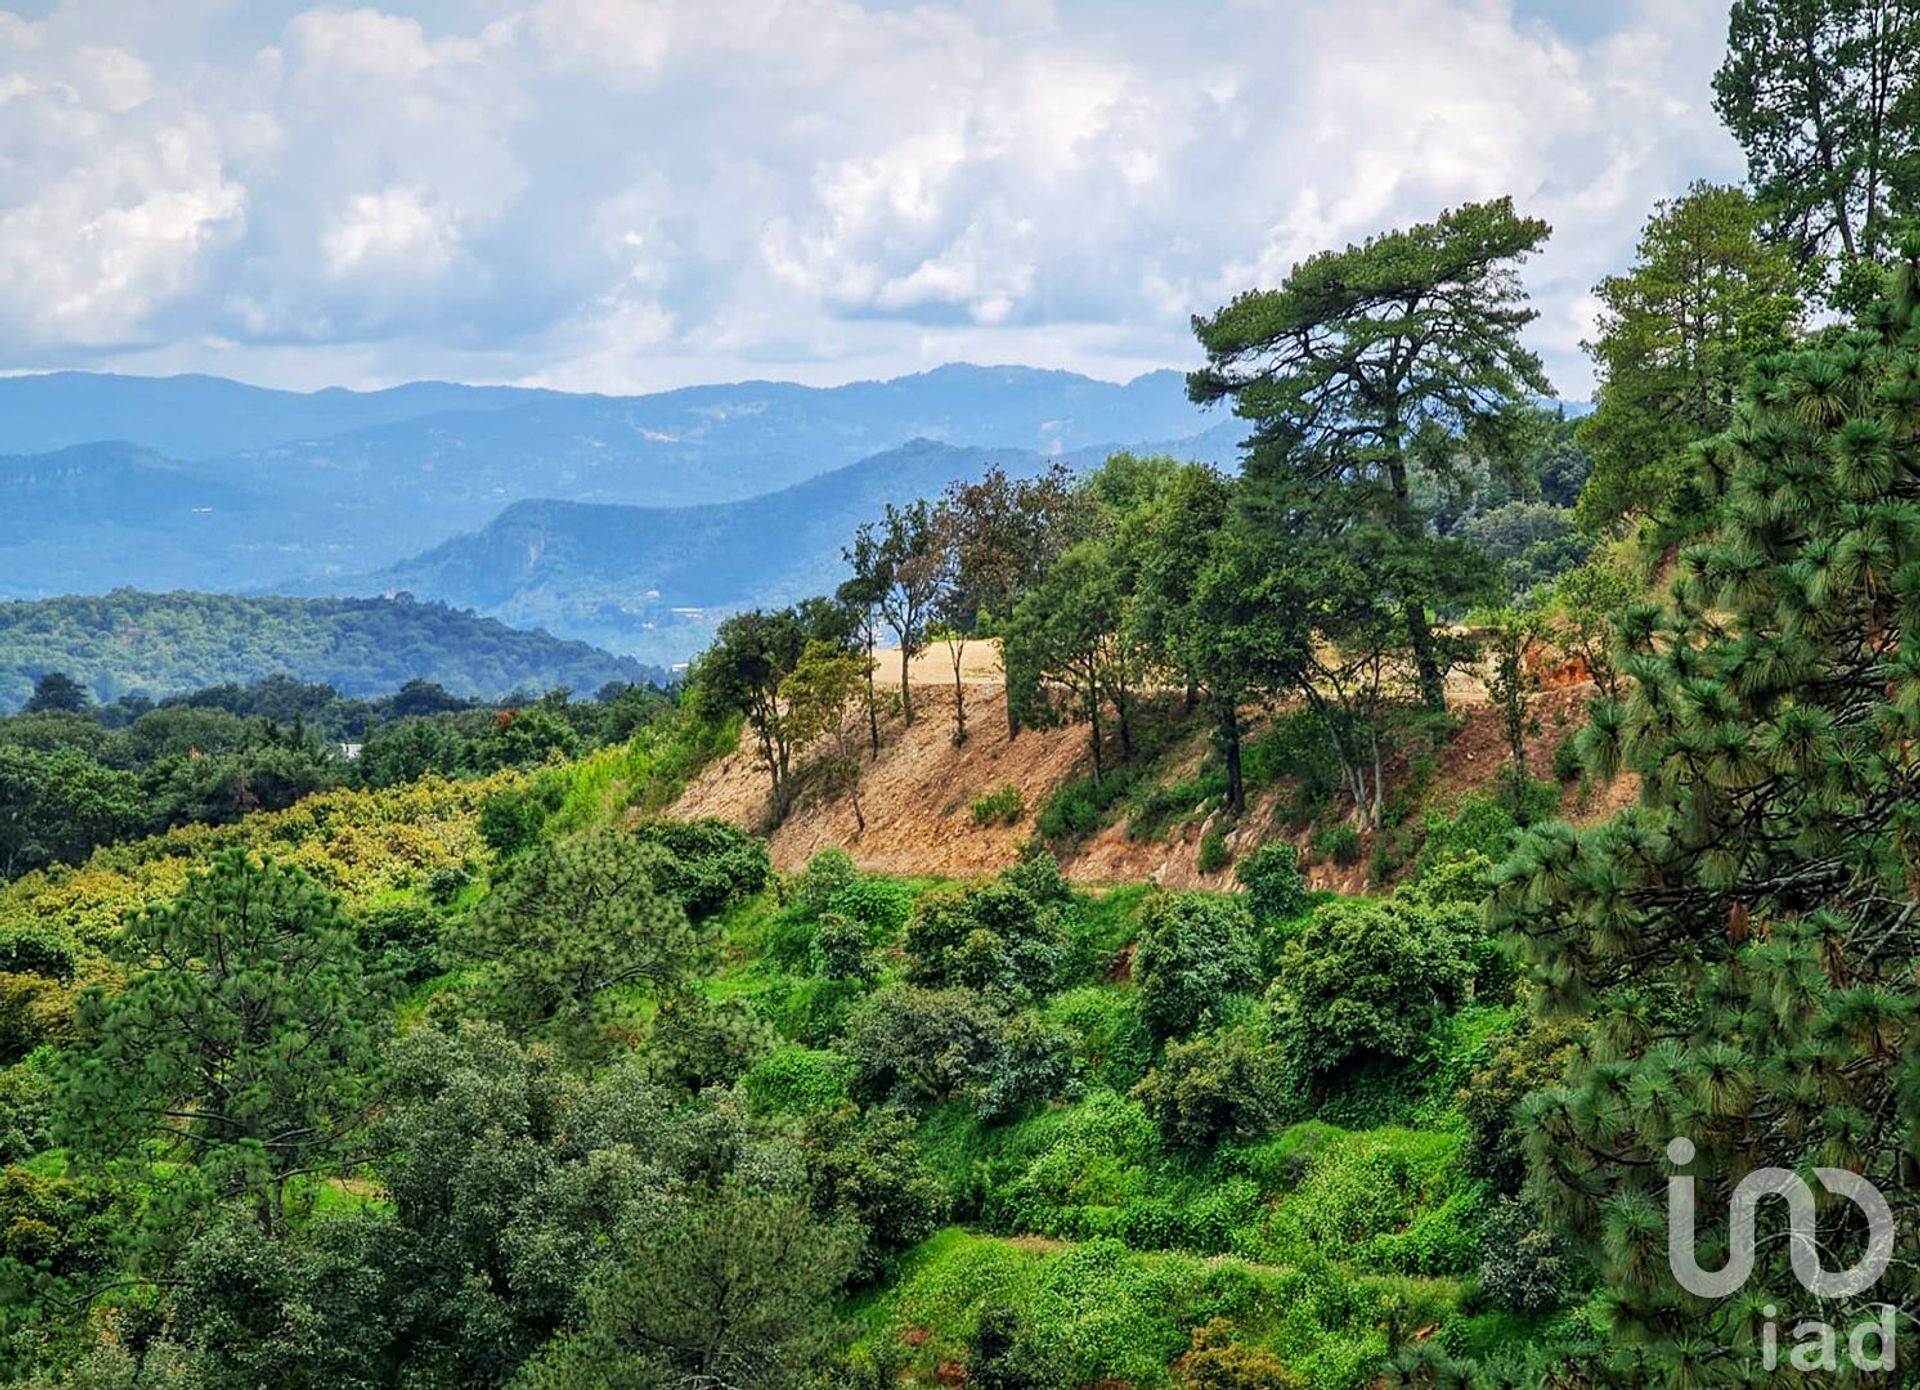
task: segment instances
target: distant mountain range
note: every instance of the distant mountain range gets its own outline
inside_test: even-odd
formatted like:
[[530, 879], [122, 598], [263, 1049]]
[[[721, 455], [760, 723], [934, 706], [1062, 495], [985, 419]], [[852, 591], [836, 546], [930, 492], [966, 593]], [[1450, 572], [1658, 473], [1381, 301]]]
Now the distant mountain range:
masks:
[[328, 684], [352, 697], [390, 693], [414, 677], [433, 681], [460, 695], [494, 698], [516, 691], [540, 692], [562, 685], [586, 695], [609, 683], [664, 679], [664, 672], [580, 643], [513, 629], [499, 622], [434, 604], [370, 599], [255, 597], [191, 593], [149, 594], [123, 590], [108, 594], [0, 604], [0, 712], [19, 708], [39, 674], [58, 670], [73, 676], [103, 702], [134, 692], [157, 697], [229, 682], [248, 683], [277, 673]]
[[260, 590], [336, 575], [365, 575], [439, 542], [481, 528], [514, 504], [533, 499], [673, 508], [736, 501], [786, 488], [922, 438], [955, 448], [1002, 448], [1064, 456], [1138, 441], [1187, 439], [1220, 422], [1188, 403], [1179, 374], [1159, 371], [1121, 386], [1058, 371], [952, 366], [892, 381], [823, 388], [757, 382], [620, 398], [423, 383], [382, 392], [286, 394], [204, 377], [148, 379], [70, 373], [0, 379], [0, 473], [0, 540], [16, 560], [0, 577], [0, 596], [30, 597], [119, 586]]

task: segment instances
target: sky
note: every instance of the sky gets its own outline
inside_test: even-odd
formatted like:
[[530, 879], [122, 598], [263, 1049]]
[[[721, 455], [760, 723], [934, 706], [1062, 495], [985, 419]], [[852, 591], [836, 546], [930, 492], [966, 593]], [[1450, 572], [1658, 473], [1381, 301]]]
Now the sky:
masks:
[[1726, 0], [425, 0], [359, 8], [265, 0], [0, 0], [0, 133], [0, 370], [206, 371], [295, 390], [440, 378], [634, 394], [702, 381], [772, 378], [822, 384], [903, 374], [952, 361], [1068, 368], [1113, 380], [1196, 362], [1190, 322], [1248, 287], [1276, 285], [1302, 256], [1502, 193], [1555, 229], [1523, 274], [1540, 316], [1529, 337], [1563, 396], [1587, 395], [1594, 283], [1625, 265], [1651, 207], [1697, 178], [1737, 181], [1743, 161], [1710, 109], [1710, 79], [1725, 44]]

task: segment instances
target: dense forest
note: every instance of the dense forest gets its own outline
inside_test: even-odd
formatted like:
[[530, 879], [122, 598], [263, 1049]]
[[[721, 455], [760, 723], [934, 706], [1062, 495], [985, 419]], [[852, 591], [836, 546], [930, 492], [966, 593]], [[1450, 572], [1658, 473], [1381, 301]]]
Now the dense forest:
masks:
[[493, 699], [516, 691], [597, 690], [609, 682], [644, 682], [665, 674], [583, 644], [514, 628], [434, 603], [396, 599], [303, 599], [183, 593], [151, 594], [122, 589], [105, 595], [0, 603], [0, 709], [20, 709], [37, 677], [56, 670], [80, 682], [97, 701], [114, 702], [128, 695], [156, 699], [212, 685], [251, 682], [278, 675], [328, 684], [352, 696], [378, 696], [414, 679], [430, 681], [463, 696]]
[[[1315, 257], [1200, 320], [1192, 396], [1230, 404], [1249, 435], [1239, 472], [1132, 454], [1018, 478], [994, 469], [857, 527], [835, 593], [730, 618], [685, 682], [479, 707], [420, 682], [372, 699], [284, 679], [104, 705], [51, 669], [0, 731], [0, 1220], [0, 1375], [19, 1387], [592, 1387], [1249, 1390], [1899, 1383], [1914, 1274], [1920, 749], [1920, 261], [1913, 132], [1920, 25], [1904, 7], [1739, 0], [1717, 99], [1751, 157], [1751, 189], [1695, 186], [1653, 210], [1634, 262], [1600, 285], [1596, 410], [1574, 423], [1544, 411], [1520, 268], [1550, 229], [1497, 199]], [[968, 643], [999, 643], [1011, 726], [1084, 729], [1084, 771], [1039, 808], [990, 797], [972, 815], [1032, 825], [1017, 861], [967, 882], [864, 873], [857, 839], [778, 872], [760, 831], [862, 793], [877, 750], [931, 719], [969, 756]], [[1887, 1245], [1841, 1203], [1761, 1213], [1767, 1238], [1745, 1248], [1703, 1219], [1697, 1263], [1745, 1277], [1724, 1297], [1682, 1279], [1666, 1206], [1677, 1174], [1715, 1214], [1765, 1173], [1872, 1184], [1899, 1234]], [[1074, 882], [1079, 839], [1115, 816], [1199, 823], [1222, 892]], [[686, 785], [743, 747], [767, 793], [759, 827], [672, 815]], [[1435, 794], [1428, 774], [1470, 705], [1495, 712], [1505, 747], [1476, 789]], [[1532, 761], [1549, 678], [1584, 695], [1541, 780]], [[1315, 891], [1304, 869], [1371, 857], [1369, 892]], [[1206, 752], [1169, 784], [1168, 739], [1204, 729]], [[952, 689], [911, 679], [916, 653], [951, 651]], [[1255, 849], [1227, 841], [1268, 805]]]

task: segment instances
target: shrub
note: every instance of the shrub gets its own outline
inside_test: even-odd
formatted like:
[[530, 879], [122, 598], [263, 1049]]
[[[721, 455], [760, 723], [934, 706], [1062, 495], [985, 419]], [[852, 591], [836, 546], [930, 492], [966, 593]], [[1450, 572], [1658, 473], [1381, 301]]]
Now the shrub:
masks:
[[1207, 829], [1202, 838], [1197, 858], [1197, 869], [1203, 874], [1212, 874], [1224, 869], [1232, 862], [1232, 856], [1227, 841], [1225, 824], [1217, 819]]
[[540, 844], [548, 817], [560, 806], [562, 787], [556, 782], [542, 777], [524, 788], [508, 788], [489, 795], [481, 805], [478, 820], [479, 835], [498, 859], [512, 859]]
[[1308, 904], [1306, 883], [1297, 866], [1297, 852], [1293, 845], [1278, 841], [1268, 841], [1240, 863], [1235, 873], [1236, 880], [1247, 890], [1249, 906], [1256, 921], [1268, 925], [1289, 921], [1303, 912]]
[[1226, 1318], [1215, 1318], [1193, 1331], [1191, 1349], [1176, 1362], [1181, 1390], [1299, 1390], [1305, 1383], [1268, 1350], [1235, 1341], [1235, 1325]]
[[409, 986], [419, 984], [443, 969], [440, 948], [445, 926], [444, 920], [430, 908], [414, 902], [401, 901], [383, 905], [360, 917], [355, 927], [368, 960], [374, 969], [392, 976]]
[[1552, 756], [1551, 768], [1553, 777], [1562, 784], [1577, 780], [1584, 775], [1584, 763], [1580, 752], [1578, 731], [1570, 731], [1557, 743]]
[[1246, 907], [1236, 900], [1193, 894], [1167, 894], [1151, 899], [1145, 911], [1133, 961], [1134, 978], [1139, 988], [1141, 1018], [1158, 1037], [1185, 1036], [1215, 1011], [1227, 995], [1251, 989], [1257, 979], [1257, 961]]
[[1057, 995], [1045, 1005], [1044, 1015], [1062, 1025], [1076, 1040], [1076, 1051], [1086, 1064], [1090, 1078], [1123, 1093], [1143, 1078], [1153, 1058], [1153, 1039], [1141, 1021], [1135, 995], [1106, 987], [1086, 986]]
[[1564, 1300], [1569, 1280], [1564, 1244], [1550, 1231], [1542, 1213], [1534, 1205], [1511, 1197], [1496, 1201], [1487, 1215], [1482, 1234], [1484, 1255], [1480, 1270], [1480, 1293], [1495, 1306], [1534, 1316], [1552, 1310]]
[[1170, 1146], [1205, 1151], [1228, 1139], [1251, 1139], [1267, 1128], [1272, 1112], [1269, 1060], [1264, 1049], [1249, 1041], [1240, 1030], [1199, 1036], [1189, 1042], [1169, 1041], [1162, 1060], [1133, 1091]]
[[848, 1061], [836, 1052], [789, 1045], [775, 1047], [744, 1074], [740, 1081], [750, 1107], [758, 1114], [810, 1116], [839, 1106], [847, 1100]]
[[1109, 814], [1132, 790], [1136, 777], [1132, 771], [1122, 770], [1109, 773], [1098, 781], [1087, 779], [1065, 783], [1052, 794], [1036, 818], [1035, 829], [1046, 840], [1067, 840], [1083, 838], [1096, 832], [1105, 824]]
[[1009, 784], [977, 799], [972, 803], [971, 814], [976, 825], [984, 826], [992, 824], [1012, 824], [1018, 821], [1024, 813], [1024, 802], [1021, 794], [1017, 788]]
[[822, 1217], [853, 1220], [865, 1235], [861, 1268], [870, 1273], [890, 1255], [913, 1246], [933, 1233], [946, 1217], [947, 1191], [923, 1159], [910, 1118], [894, 1111], [862, 1111], [850, 1102], [819, 1112], [809, 1120], [803, 1142], [814, 1210]]
[[1330, 1137], [1320, 1144], [1299, 1187], [1276, 1208], [1267, 1235], [1270, 1257], [1282, 1263], [1323, 1258], [1382, 1272], [1415, 1275], [1462, 1275], [1479, 1265], [1479, 1185], [1460, 1173], [1458, 1136], [1381, 1129]]
[[765, 889], [772, 873], [767, 843], [716, 817], [687, 822], [662, 820], [645, 823], [635, 833], [642, 842], [659, 845], [668, 852], [654, 873], [656, 888], [680, 903], [692, 920], [699, 921]]
[[1423, 874], [1437, 864], [1478, 856], [1495, 865], [1503, 862], [1512, 846], [1517, 827], [1512, 811], [1492, 795], [1477, 792], [1464, 795], [1453, 812], [1429, 811], [1425, 821], [1425, 837], [1416, 861], [1417, 871]]
[[1489, 1182], [1497, 1192], [1512, 1194], [1520, 1190], [1527, 1174], [1527, 1161], [1517, 1129], [1517, 1107], [1528, 1095], [1558, 1085], [1573, 1055], [1579, 1035], [1573, 1024], [1541, 1022], [1524, 1014], [1505, 1029], [1495, 1033], [1482, 1044], [1466, 1085], [1457, 1097], [1467, 1128], [1465, 1163], [1468, 1172]]
[[1273, 1034], [1286, 1050], [1289, 1066], [1306, 1080], [1319, 1080], [1353, 1058], [1369, 1056], [1402, 1062], [1414, 1057], [1423, 1039], [1463, 997], [1475, 974], [1474, 946], [1483, 937], [1475, 910], [1461, 905], [1429, 905], [1398, 897], [1384, 900], [1344, 899], [1321, 905], [1284, 951], [1281, 971], [1268, 996]]
[[833, 897], [856, 882], [860, 877], [851, 857], [845, 850], [836, 847], [820, 850], [809, 858], [800, 884], [799, 899], [807, 912], [816, 915], [826, 911]]
[[1360, 852], [1360, 837], [1357, 828], [1349, 822], [1343, 821], [1323, 827], [1315, 832], [1312, 843], [1315, 854], [1323, 860], [1329, 860], [1343, 867], [1349, 867], [1358, 861]]
[[890, 943], [906, 923], [913, 910], [913, 895], [904, 885], [878, 878], [862, 876], [834, 892], [828, 900], [828, 910], [859, 923], [867, 929], [871, 940], [878, 944]]
[[1046, 990], [1058, 972], [1063, 940], [1055, 910], [1042, 911], [1028, 895], [1003, 880], [955, 891], [931, 893], [923, 897], [907, 926], [902, 944], [908, 977], [918, 983], [933, 985], [959, 985], [994, 993], [1025, 995]]
[[982, 1084], [998, 1052], [1004, 1020], [992, 1003], [975, 991], [956, 988], [934, 990], [903, 984], [885, 987], [858, 1004], [849, 1019], [845, 1050], [856, 1066], [856, 1091], [863, 1096], [901, 1103], [949, 1100]]
[[1011, 1118], [1057, 1098], [1074, 1098], [1080, 1090], [1073, 1038], [1064, 1028], [1029, 1011], [1015, 1016], [1003, 1031], [998, 1050], [986, 1074], [975, 1108], [980, 1118], [989, 1122]]
[[1035, 1341], [1033, 1330], [1017, 1310], [1002, 1304], [983, 1309], [967, 1342], [966, 1384], [976, 1390], [1048, 1390], [1058, 1384], [1057, 1373]]
[[1072, 900], [1071, 887], [1061, 871], [1057, 857], [1040, 842], [1034, 840], [1022, 847], [1020, 860], [999, 875], [1000, 881], [1024, 893], [1041, 907], [1064, 906]]
[[874, 975], [868, 928], [852, 919], [835, 912], [827, 912], [821, 916], [818, 926], [812, 937], [809, 954], [813, 973], [825, 979], [869, 981]]

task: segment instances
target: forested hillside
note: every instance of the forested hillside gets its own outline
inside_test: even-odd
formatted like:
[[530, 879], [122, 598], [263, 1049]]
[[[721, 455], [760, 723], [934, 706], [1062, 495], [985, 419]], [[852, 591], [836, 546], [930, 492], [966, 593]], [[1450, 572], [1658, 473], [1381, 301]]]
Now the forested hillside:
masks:
[[72, 677], [103, 703], [134, 693], [154, 698], [227, 682], [246, 683], [276, 674], [332, 685], [348, 695], [384, 694], [415, 678], [437, 683], [458, 694], [493, 698], [514, 691], [541, 692], [561, 686], [591, 692], [610, 682], [633, 683], [664, 674], [582, 644], [525, 631], [438, 604], [386, 599], [303, 599], [119, 590], [101, 597], [72, 597], [0, 604], [0, 709], [17, 709], [28, 697], [38, 676], [55, 670]]
[[[585, 690], [604, 656], [419, 602], [117, 595], [9, 608], [26, 708], [0, 719], [0, 1383], [17, 1390], [1625, 1390], [1910, 1383], [1920, 1087], [1920, 233], [1902, 221], [1920, 202], [1920, 23], [1899, 6], [1739, 3], [1715, 94], [1754, 187], [1695, 186], [1654, 208], [1630, 263], [1595, 287], [1596, 408], [1575, 420], [1548, 406], [1523, 271], [1553, 230], [1500, 197], [1316, 254], [1199, 318], [1188, 398], [1230, 412], [1246, 441], [1236, 470], [1166, 452], [970, 460], [928, 446], [708, 529], [684, 511], [523, 511], [516, 527], [438, 553], [448, 584], [514, 565], [498, 603], [660, 603], [702, 581], [796, 586], [726, 617], [683, 679], [659, 687], [618, 661], [592, 696], [471, 700], [422, 678], [516, 655]], [[225, 678], [269, 638], [337, 679]], [[183, 686], [170, 699], [99, 698], [148, 656]]]

